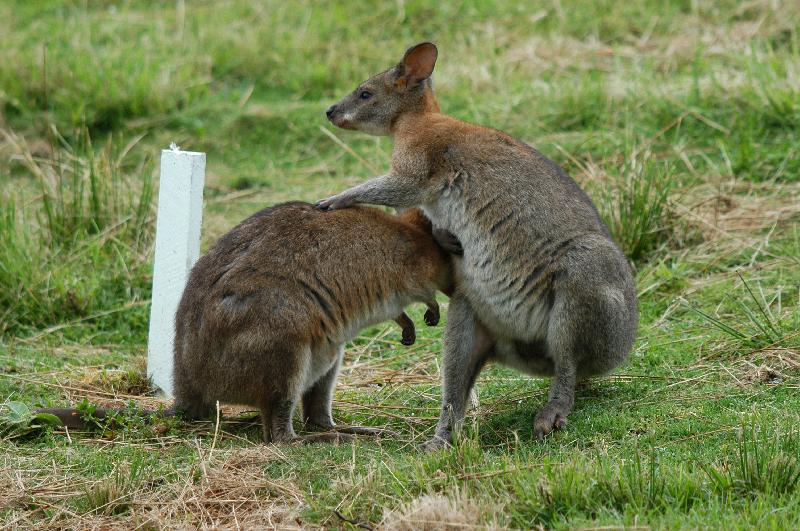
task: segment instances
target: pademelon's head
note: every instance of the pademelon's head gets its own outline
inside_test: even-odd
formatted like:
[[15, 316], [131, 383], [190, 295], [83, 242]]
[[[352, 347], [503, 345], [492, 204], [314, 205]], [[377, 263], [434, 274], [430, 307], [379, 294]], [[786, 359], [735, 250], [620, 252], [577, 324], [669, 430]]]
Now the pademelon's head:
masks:
[[403, 58], [397, 65], [359, 84], [357, 88], [327, 110], [326, 115], [333, 124], [340, 128], [356, 130], [375, 135], [389, 135], [395, 122], [403, 113], [412, 112], [439, 111], [434, 97], [430, 77], [433, 71], [438, 54], [436, 46], [429, 42], [423, 42], [408, 49]]

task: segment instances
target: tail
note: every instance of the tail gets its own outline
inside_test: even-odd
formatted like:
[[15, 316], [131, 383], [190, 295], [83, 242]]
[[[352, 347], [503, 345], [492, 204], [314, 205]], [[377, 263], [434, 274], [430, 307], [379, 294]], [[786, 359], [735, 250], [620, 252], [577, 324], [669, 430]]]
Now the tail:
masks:
[[[88, 422], [83, 413], [76, 408], [42, 408], [36, 410], [35, 413], [44, 413], [53, 415], [57, 417], [65, 427], [78, 430], [89, 429], [95, 427], [95, 424]], [[91, 413], [92, 420], [99, 421], [105, 421], [117, 415], [130, 411], [129, 409], [117, 408], [98, 408]], [[139, 411], [143, 414], [143, 418], [148, 422], [152, 422], [156, 415], [171, 417], [178, 415], [174, 406], [170, 408], [162, 411], [144, 409]]]

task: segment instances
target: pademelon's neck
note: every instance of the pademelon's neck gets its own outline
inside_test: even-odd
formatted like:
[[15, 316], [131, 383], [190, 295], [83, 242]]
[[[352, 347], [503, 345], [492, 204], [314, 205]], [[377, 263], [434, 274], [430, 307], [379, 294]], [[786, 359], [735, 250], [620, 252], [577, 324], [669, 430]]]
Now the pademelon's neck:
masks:
[[425, 89], [423, 94], [421, 104], [420, 102], [420, 107], [424, 113], [440, 113], [440, 108], [437, 99], [432, 89], [429, 84]]
[[433, 90], [429, 86], [426, 87], [420, 100], [414, 106], [414, 108], [407, 110], [397, 117], [390, 130], [390, 135], [396, 140], [400, 137], [406, 137], [410, 135], [418, 134], [421, 126], [434, 115], [440, 114], [440, 108]]

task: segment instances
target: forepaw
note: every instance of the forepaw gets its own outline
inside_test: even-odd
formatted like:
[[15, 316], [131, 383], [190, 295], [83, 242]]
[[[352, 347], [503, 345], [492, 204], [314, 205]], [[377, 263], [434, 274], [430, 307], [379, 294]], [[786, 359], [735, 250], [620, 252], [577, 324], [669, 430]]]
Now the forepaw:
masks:
[[408, 327], [403, 329], [402, 334], [401, 344], [406, 345], [404, 346], [409, 346], [414, 344], [416, 339], [415, 330], [413, 327]]
[[424, 320], [427, 326], [436, 326], [439, 322], [440, 318], [440, 314], [438, 306], [430, 306], [426, 311], [424, 315]]
[[564, 428], [567, 424], [567, 413], [559, 405], [547, 403], [537, 414], [534, 421], [534, 434], [537, 439], [541, 440], [555, 430]]
[[433, 236], [436, 242], [447, 252], [461, 257], [464, 254], [463, 247], [459, 239], [451, 232], [445, 229], [434, 228], [432, 231]]
[[352, 198], [340, 194], [319, 201], [315, 204], [315, 208], [322, 211], [329, 211], [346, 208], [354, 205], [355, 203]]

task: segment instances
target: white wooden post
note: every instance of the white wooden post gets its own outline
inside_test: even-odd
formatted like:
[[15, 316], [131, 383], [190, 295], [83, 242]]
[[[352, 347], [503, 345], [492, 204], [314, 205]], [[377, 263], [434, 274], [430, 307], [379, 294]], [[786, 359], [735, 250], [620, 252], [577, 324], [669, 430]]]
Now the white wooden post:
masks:
[[192, 266], [199, 256], [203, 191], [206, 157], [205, 153], [180, 151], [174, 142], [169, 150], [162, 150], [156, 229], [156, 236], [148, 349], [147, 373], [154, 384], [168, 396], [172, 396], [172, 381], [174, 326], [175, 313]]

